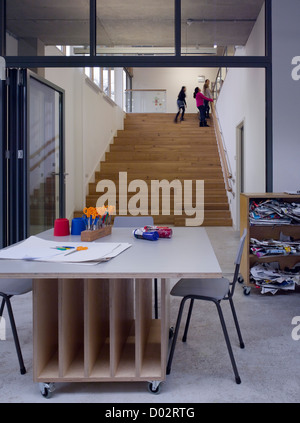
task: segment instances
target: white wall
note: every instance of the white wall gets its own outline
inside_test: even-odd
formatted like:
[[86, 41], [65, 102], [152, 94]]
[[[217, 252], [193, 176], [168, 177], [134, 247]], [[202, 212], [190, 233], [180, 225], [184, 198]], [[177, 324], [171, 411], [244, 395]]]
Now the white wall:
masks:
[[[300, 152], [300, 70], [299, 27], [300, 5], [299, 0], [274, 0], [272, 1], [273, 67], [273, 192], [282, 192], [286, 190], [293, 191], [300, 190], [300, 168], [299, 164]], [[296, 57], [293, 65], [292, 62], [294, 57]]]
[[[245, 165], [244, 170], [244, 192], [249, 192], [265, 193], [265, 157], [265, 70], [250, 68], [240, 69], [231, 68], [228, 72], [219, 97], [217, 101], [216, 109], [218, 114], [232, 172], [234, 180], [233, 189], [236, 195], [234, 199], [230, 193], [229, 198], [234, 226], [237, 222], [237, 215], [239, 196], [236, 179], [237, 175], [237, 128], [244, 120], [244, 161]], [[236, 54], [241, 55], [264, 55], [264, 7], [263, 7], [251, 34], [245, 47], [237, 50]]]
[[74, 210], [81, 210], [85, 205], [85, 196], [87, 192], [88, 183], [92, 181], [94, 173], [113, 139], [115, 134], [118, 129], [123, 129], [124, 114], [122, 109], [109, 99], [92, 83], [88, 83], [82, 69], [78, 68], [46, 68], [44, 77], [65, 90], [65, 143], [66, 173], [68, 173], [66, 180], [66, 217], [71, 218]]
[[14, 37], [12, 36], [8, 33], [6, 33], [6, 55], [9, 56], [17, 56], [18, 54], [18, 40]]
[[167, 93], [166, 104], [167, 102], [166, 113], [177, 113], [177, 96], [182, 86], [186, 86], [187, 90], [186, 92], [187, 96], [186, 100], [187, 104], [187, 113], [198, 113], [193, 95], [194, 90], [198, 85], [202, 90], [203, 84], [198, 82], [198, 76], [204, 76], [212, 82], [214, 83], [218, 68], [138, 68], [133, 68], [133, 89], [166, 89]]

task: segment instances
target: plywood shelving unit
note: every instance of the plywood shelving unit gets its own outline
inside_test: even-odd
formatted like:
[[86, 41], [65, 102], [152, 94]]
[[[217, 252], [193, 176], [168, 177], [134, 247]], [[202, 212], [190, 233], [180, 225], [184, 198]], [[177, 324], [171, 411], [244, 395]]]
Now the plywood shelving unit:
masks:
[[266, 194], [241, 194], [240, 199], [240, 230], [242, 235], [244, 229], [247, 228], [247, 237], [241, 263], [240, 272], [244, 280], [244, 285], [249, 287], [254, 285], [250, 283], [250, 269], [255, 263], [274, 262], [278, 262], [281, 269], [288, 267], [293, 267], [296, 263], [300, 262], [300, 255], [281, 255], [265, 256], [260, 258], [250, 253], [250, 238], [255, 238], [259, 240], [266, 240], [271, 239], [278, 240], [281, 232], [285, 235], [293, 237], [295, 240], [300, 238], [300, 225], [295, 224], [287, 225], [250, 225], [249, 216], [249, 205], [252, 200], [258, 202], [265, 201], [268, 199], [276, 199], [291, 203], [294, 202], [300, 204], [300, 195], [292, 195], [281, 193], [268, 193]]
[[152, 279], [34, 279], [34, 378], [35, 382], [84, 381], [135, 381], [164, 380], [168, 338], [166, 327], [168, 311], [168, 301], [166, 293], [167, 280], [161, 280], [161, 319], [152, 319]]

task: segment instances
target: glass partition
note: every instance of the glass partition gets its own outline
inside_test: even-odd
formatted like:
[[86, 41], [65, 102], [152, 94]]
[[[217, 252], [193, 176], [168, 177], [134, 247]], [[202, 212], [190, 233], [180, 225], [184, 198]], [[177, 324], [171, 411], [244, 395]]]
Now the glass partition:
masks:
[[[233, 54], [244, 55], [265, 55], [264, 4], [264, 0], [241, 0], [237, 1], [231, 0], [213, 0], [209, 1], [203, 0], [183, 0], [181, 4], [181, 54], [185, 56], [189, 55], [193, 55], [197, 56], [202, 55], [226, 55], [226, 49], [234, 50]], [[243, 49], [247, 42], [258, 19], [258, 27], [255, 31], [255, 36], [252, 37], [252, 43], [248, 44], [247, 49]]]
[[6, 48], [8, 56], [41, 56], [45, 55], [45, 46], [78, 46], [89, 45], [89, 1], [75, 0], [65, 0], [61, 1], [53, 0], [10, 0], [6, 2], [7, 6], [7, 43]]
[[139, 89], [133, 90], [125, 90], [125, 96], [126, 112], [129, 113], [166, 113], [166, 90], [145, 90]]
[[[237, 49], [237, 54], [241, 55], [260, 56], [265, 55], [264, 0], [181, 0], [181, 55], [186, 56], [197, 56], [224, 55], [227, 48]], [[44, 48], [48, 46], [61, 46], [60, 51], [67, 54], [63, 49], [68, 45], [72, 56], [90, 54], [90, 2], [86, 0], [8, 0], [7, 5], [7, 56], [31, 56], [56, 55], [55, 51]], [[96, 51], [97, 55], [112, 56], [134, 55], [145, 56], [175, 56], [175, 0], [108, 0], [96, 0]], [[250, 37], [252, 42], [244, 51], [239, 50], [245, 46]], [[257, 29], [254, 36], [250, 35], [257, 22]]]
[[146, 0], [128, 0], [124, 1], [118, 0], [97, 0], [97, 55], [174, 55], [175, 51], [174, 30], [174, 0], [154, 0], [150, 1]]
[[30, 215], [29, 231], [30, 235], [52, 228], [54, 224], [54, 220], [60, 216], [60, 201], [63, 201], [61, 189], [61, 179], [63, 176], [61, 166], [61, 159], [62, 151], [61, 144], [62, 140], [60, 123], [61, 119], [60, 93], [36, 79], [30, 76], [29, 97], [29, 217]]

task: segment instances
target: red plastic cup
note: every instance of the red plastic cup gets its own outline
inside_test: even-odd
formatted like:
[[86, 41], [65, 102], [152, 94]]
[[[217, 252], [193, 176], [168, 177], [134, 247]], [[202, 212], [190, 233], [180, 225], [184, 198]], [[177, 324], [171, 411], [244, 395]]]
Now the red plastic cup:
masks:
[[59, 218], [61, 219], [56, 219], [54, 223], [54, 236], [65, 236], [70, 235], [70, 233], [69, 220], [65, 218]]

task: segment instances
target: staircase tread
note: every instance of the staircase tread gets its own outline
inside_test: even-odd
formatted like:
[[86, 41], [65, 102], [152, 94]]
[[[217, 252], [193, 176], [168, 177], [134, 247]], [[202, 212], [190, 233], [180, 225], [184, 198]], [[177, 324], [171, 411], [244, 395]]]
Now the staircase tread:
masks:
[[[151, 183], [153, 179], [161, 181], [165, 179], [170, 182], [177, 179], [182, 182], [183, 189], [185, 180], [204, 180], [204, 219], [203, 226], [232, 226], [231, 214], [219, 155], [217, 142], [212, 119], [208, 128], [199, 128], [198, 113], [186, 113], [184, 122], [174, 124], [174, 114], [167, 113], [141, 114], [134, 113], [126, 115], [124, 122], [124, 129], [118, 131], [109, 150], [105, 155], [105, 161], [100, 163], [100, 169], [94, 173], [94, 182], [89, 182], [89, 192], [86, 198], [86, 206], [95, 206], [98, 199], [103, 194], [96, 191], [97, 183], [104, 179], [112, 180], [116, 185], [116, 204], [118, 213], [119, 198], [124, 198], [124, 191], [128, 199], [132, 198], [138, 192], [129, 192], [126, 186], [123, 192], [119, 186], [119, 172], [127, 172], [127, 184], [137, 179], [144, 181], [148, 189], [147, 195], [140, 197], [142, 202], [147, 200], [149, 214], [151, 210]], [[186, 216], [183, 209], [183, 215], [174, 215], [174, 199], [177, 200], [172, 189], [170, 195], [170, 216], [160, 215], [154, 217], [155, 224], [167, 224], [184, 227], [186, 218], [193, 218], [193, 216]], [[190, 200], [195, 206], [196, 194], [193, 190], [190, 194]], [[168, 198], [160, 191], [160, 208], [163, 199]], [[82, 216], [82, 211], [75, 211], [73, 215]]]

